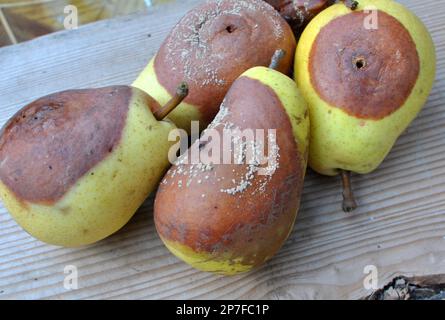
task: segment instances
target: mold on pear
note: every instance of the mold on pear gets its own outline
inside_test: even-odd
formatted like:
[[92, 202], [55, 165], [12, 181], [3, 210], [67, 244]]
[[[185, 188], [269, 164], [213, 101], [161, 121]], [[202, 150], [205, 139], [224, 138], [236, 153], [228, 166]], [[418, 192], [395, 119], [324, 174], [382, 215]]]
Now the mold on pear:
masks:
[[[228, 275], [248, 271], [270, 259], [280, 248], [291, 232], [298, 209], [306, 166], [309, 125], [306, 104], [292, 80], [276, 71], [261, 66], [249, 70], [236, 80], [227, 95], [216, 118], [198, 141], [177, 162], [167, 173], [157, 193], [155, 203], [155, 222], [158, 233], [171, 252], [197, 269]], [[258, 154], [262, 145], [249, 132], [265, 132], [265, 159], [270, 160], [263, 164], [259, 161], [248, 163], [249, 155]], [[270, 130], [275, 130], [275, 140], [268, 140]], [[220, 143], [216, 143], [217, 137], [221, 137]], [[228, 141], [226, 135], [232, 135]]]
[[278, 70], [287, 74], [291, 74], [296, 43], [291, 29], [284, 19], [268, 4], [261, 0], [210, 0], [199, 5], [187, 13], [173, 29], [161, 46], [157, 54], [132, 85], [148, 92], [162, 104], [169, 100], [178, 82], [185, 81], [190, 85], [190, 94], [184, 101], [169, 117], [178, 127], [189, 130], [193, 120], [199, 121], [202, 129], [210, 123], [218, 112], [220, 105], [231, 85], [244, 71], [256, 66], [268, 66], [270, 58], [277, 49], [284, 49], [288, 54], [279, 65]]

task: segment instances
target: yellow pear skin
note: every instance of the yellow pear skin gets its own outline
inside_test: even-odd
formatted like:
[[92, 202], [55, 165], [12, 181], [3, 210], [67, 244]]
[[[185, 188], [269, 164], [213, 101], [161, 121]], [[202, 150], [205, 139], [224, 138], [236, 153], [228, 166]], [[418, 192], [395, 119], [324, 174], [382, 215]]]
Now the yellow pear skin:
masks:
[[[298, 45], [295, 60], [295, 80], [309, 106], [311, 125], [309, 164], [315, 171], [325, 175], [337, 175], [340, 169], [365, 174], [375, 170], [382, 162], [400, 135], [414, 119], [426, 102], [434, 82], [436, 64], [435, 49], [430, 35], [424, 25], [415, 15], [402, 5], [392, 0], [359, 0], [357, 9], [353, 11], [342, 3], [331, 6], [315, 17], [304, 31]], [[372, 23], [377, 21], [377, 29], [372, 29]], [[365, 9], [377, 9], [377, 11], [364, 12]], [[377, 20], [371, 16], [377, 12]]]
[[141, 90], [125, 86], [107, 87], [108, 88], [65, 91], [39, 99], [19, 111], [4, 127], [0, 139], [0, 195], [5, 206], [16, 221], [30, 234], [41, 241], [58, 246], [75, 247], [94, 243], [114, 233], [126, 224], [147, 197], [155, 188], [169, 166], [168, 151], [173, 142], [168, 142], [168, 133], [176, 127], [168, 121], [158, 121], [150, 111], [150, 107], [158, 107], [158, 103]]
[[[161, 105], [167, 104], [173, 96], [160, 84], [154, 69], [154, 64], [155, 56], [145, 68], [133, 83], [132, 86], [140, 89], [150, 94]], [[202, 115], [195, 106], [183, 100], [180, 105], [176, 107], [174, 111], [168, 117], [178, 126], [176, 127], [185, 129], [189, 131], [191, 126], [191, 120], [202, 122], [203, 120]]]

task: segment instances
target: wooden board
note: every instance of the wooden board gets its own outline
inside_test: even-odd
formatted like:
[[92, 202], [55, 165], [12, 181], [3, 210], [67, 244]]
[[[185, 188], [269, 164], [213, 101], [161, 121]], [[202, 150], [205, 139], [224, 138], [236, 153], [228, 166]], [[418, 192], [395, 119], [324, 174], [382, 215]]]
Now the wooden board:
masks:
[[[172, 256], [162, 244], [155, 231], [152, 216], [152, 200], [148, 200], [128, 225], [111, 237], [92, 246], [79, 249], [63, 249], [44, 244], [27, 235], [11, 218], [4, 208], [0, 208], [0, 298], [49, 298], [64, 299], [121, 298], [125, 299], [206, 298], [266, 298], [277, 299], [300, 298], [360, 298], [372, 293], [363, 286], [365, 265], [376, 265], [381, 287], [397, 275], [416, 276], [445, 273], [445, 109], [445, 29], [443, 25], [445, 7], [438, 5], [436, 0], [403, 0], [405, 4], [418, 14], [433, 34], [438, 54], [438, 72], [436, 85], [427, 105], [418, 118], [401, 138], [381, 167], [371, 175], [353, 177], [353, 181], [361, 208], [351, 216], [340, 211], [340, 180], [321, 176], [308, 172], [301, 208], [293, 234], [278, 255], [263, 267], [248, 274], [226, 278], [196, 271]], [[0, 123], [4, 123], [17, 109], [34, 99], [52, 92], [72, 88], [84, 88], [115, 84], [129, 84], [153, 55], [170, 29], [186, 11], [199, 1], [189, 0], [146, 14], [95, 23], [71, 32], [62, 32], [25, 43], [0, 49]], [[65, 265], [76, 265], [79, 273], [79, 290], [64, 290]]]

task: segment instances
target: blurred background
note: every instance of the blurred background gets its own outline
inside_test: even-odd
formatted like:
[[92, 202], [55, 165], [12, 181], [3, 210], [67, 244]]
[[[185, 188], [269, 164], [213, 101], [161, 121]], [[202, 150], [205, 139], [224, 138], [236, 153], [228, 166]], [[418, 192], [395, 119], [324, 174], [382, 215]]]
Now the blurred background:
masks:
[[66, 16], [63, 9], [68, 5], [73, 5], [77, 7], [78, 13], [78, 22], [79, 26], [96, 21], [138, 12], [142, 12], [153, 6], [161, 6], [166, 3], [176, 1], [174, 0], [0, 0], [0, 47], [26, 41], [42, 35], [64, 29], [63, 22]]

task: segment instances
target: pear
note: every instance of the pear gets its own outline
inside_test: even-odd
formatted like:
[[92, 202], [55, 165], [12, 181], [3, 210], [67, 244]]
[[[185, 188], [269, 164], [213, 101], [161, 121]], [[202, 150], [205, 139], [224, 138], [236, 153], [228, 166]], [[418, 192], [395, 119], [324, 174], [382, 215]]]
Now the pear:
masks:
[[[173, 143], [168, 141], [168, 135], [175, 127], [170, 121], [158, 121], [187, 94], [187, 87], [182, 85], [176, 96], [163, 108], [151, 97], [141, 90], [127, 86], [117, 86], [95, 89], [73, 90], [55, 93], [32, 102], [12, 117], [3, 128], [0, 137], [0, 194], [5, 206], [16, 221], [29, 233], [36, 238], [47, 243], [60, 246], [73, 247], [90, 244], [105, 238], [124, 226], [150, 193], [154, 190], [169, 166], [168, 152]], [[150, 109], [156, 109], [159, 113], [153, 114]]]
[[432, 88], [435, 76], [436, 61], [434, 44], [425, 26], [415, 15], [402, 5], [391, 0], [361, 0], [352, 9], [342, 4], [336, 4], [323, 11], [312, 20], [304, 31], [298, 45], [295, 60], [295, 79], [302, 94], [308, 103], [311, 122], [311, 134], [309, 164], [314, 170], [324, 175], [332, 176], [342, 174], [344, 189], [344, 198], [343, 209], [348, 212], [356, 208], [350, 183], [350, 172], [361, 174], [370, 173], [378, 167], [390, 151], [398, 138], [417, 115], [426, 101]]
[[299, 37], [307, 24], [320, 12], [336, 2], [336, 0], [264, 0], [272, 5], [289, 24], [291, 27], [296, 37]]
[[190, 87], [190, 95], [168, 116], [177, 126], [190, 132], [191, 121], [199, 121], [202, 129], [210, 123], [218, 112], [221, 103], [234, 80], [251, 67], [258, 66], [268, 66], [271, 57], [277, 49], [284, 49], [288, 54], [281, 62], [277, 70], [291, 75], [296, 44], [291, 28], [272, 6], [261, 0], [210, 0], [201, 4], [186, 14], [173, 29], [163, 43], [156, 55], [134, 82], [134, 86], [147, 92], [162, 104], [168, 101], [175, 92], [175, 84], [185, 80]]
[[[290, 234], [298, 211], [307, 161], [309, 122], [306, 103], [300, 95], [294, 81], [280, 72], [264, 67], [255, 67], [243, 73], [233, 84], [223, 102], [216, 118], [187, 152], [182, 155], [168, 172], [161, 183], [155, 199], [154, 212], [155, 223], [158, 233], [166, 246], [176, 256], [199, 270], [227, 275], [245, 272], [264, 263], [278, 251]], [[276, 67], [278, 58], [271, 64]], [[263, 145], [264, 152], [260, 151]]]

